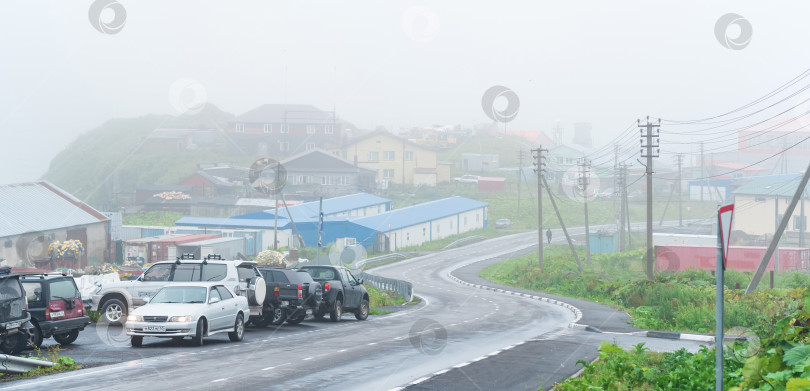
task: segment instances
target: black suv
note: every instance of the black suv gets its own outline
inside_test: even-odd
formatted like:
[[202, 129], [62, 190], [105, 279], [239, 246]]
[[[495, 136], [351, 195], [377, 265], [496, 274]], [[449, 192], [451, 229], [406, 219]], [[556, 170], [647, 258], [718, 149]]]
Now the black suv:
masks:
[[57, 273], [45, 274], [23, 275], [21, 281], [26, 295], [33, 326], [31, 330], [31, 343], [39, 348], [45, 338], [53, 337], [61, 345], [71, 344], [77, 339], [78, 335], [90, 322], [81, 299], [81, 295], [72, 276]]
[[255, 325], [266, 326], [270, 324], [277, 325], [284, 323], [296, 324], [301, 322], [306, 318], [307, 312], [311, 312], [319, 307], [322, 296], [322, 289], [319, 283], [313, 280], [309, 274], [302, 270], [277, 268], [266, 266], [256, 267], [265, 279], [267, 291], [264, 302], [263, 313], [261, 317], [252, 317], [251, 320]]
[[20, 280], [20, 275], [14, 274], [10, 274], [11, 267], [4, 267], [0, 269], [0, 351], [9, 354], [18, 354], [27, 346], [29, 339], [28, 329], [31, 327], [30, 318], [27, 308], [24, 292]]

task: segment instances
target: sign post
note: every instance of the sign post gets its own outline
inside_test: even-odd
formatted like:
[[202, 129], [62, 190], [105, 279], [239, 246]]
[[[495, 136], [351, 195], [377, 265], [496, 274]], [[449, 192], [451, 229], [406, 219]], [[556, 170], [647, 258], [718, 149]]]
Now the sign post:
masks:
[[724, 370], [723, 366], [724, 362], [723, 346], [724, 322], [724, 272], [727, 264], [728, 250], [734, 208], [734, 204], [722, 206], [718, 210], [718, 251], [716, 271], [716, 335], [715, 339], [716, 351], [716, 391], [723, 391], [724, 387], [723, 379], [724, 375]]

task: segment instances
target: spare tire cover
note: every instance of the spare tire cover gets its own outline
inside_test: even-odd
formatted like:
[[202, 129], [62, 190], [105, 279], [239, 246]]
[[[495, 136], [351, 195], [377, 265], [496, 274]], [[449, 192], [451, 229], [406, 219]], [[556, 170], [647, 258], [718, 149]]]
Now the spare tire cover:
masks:
[[263, 305], [266, 294], [266, 285], [265, 280], [261, 277], [254, 277], [249, 281], [248, 292], [248, 300], [250, 305], [254, 306]]

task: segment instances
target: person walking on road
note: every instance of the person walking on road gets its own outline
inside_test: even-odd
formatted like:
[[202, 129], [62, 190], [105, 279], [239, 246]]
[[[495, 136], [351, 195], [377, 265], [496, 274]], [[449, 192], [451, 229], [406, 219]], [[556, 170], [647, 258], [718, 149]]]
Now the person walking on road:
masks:
[[546, 232], [546, 235], [549, 246], [552, 238], [552, 232], [549, 228]]

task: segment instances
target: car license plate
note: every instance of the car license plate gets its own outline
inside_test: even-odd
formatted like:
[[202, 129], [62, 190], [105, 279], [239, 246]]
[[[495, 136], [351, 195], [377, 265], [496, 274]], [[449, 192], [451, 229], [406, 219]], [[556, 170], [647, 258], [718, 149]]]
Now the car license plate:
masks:
[[144, 329], [144, 331], [149, 332], [165, 332], [166, 330], [166, 326], [145, 326]]
[[21, 322], [15, 322], [11, 323], [7, 323], [6, 325], [6, 329], [13, 329], [17, 328], [21, 326]]
[[65, 314], [64, 311], [54, 311], [50, 313], [50, 316], [51, 318], [64, 317]]
[[289, 301], [282, 301], [282, 306], [287, 306], [289, 305]]

